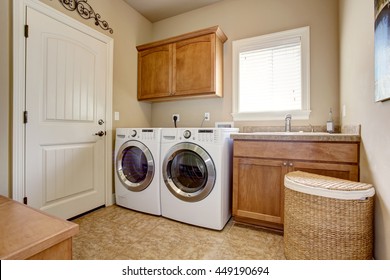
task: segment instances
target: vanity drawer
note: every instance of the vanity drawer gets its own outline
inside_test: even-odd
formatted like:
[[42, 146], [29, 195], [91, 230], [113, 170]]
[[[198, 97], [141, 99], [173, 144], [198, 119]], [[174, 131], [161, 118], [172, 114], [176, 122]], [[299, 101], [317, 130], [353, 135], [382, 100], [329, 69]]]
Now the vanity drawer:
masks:
[[348, 163], [358, 163], [359, 157], [359, 143], [322, 142], [299, 142], [263, 141], [234, 140], [234, 157], [266, 158], [300, 160], [329, 162]]

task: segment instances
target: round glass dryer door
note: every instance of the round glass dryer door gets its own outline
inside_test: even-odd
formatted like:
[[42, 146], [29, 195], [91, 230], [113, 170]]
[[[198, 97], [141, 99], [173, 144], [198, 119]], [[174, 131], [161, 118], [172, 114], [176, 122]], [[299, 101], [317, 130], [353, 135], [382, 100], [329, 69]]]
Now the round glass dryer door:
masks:
[[116, 171], [120, 180], [127, 189], [133, 191], [141, 191], [149, 186], [153, 179], [155, 168], [153, 157], [150, 151], [143, 143], [136, 141], [128, 141], [122, 145], [118, 152], [116, 163]]
[[201, 147], [192, 143], [179, 143], [171, 148], [167, 154], [163, 162], [163, 176], [165, 184], [171, 193], [181, 200], [193, 202], [199, 201], [207, 197], [214, 187], [216, 176], [215, 166], [213, 161], [209, 154]]

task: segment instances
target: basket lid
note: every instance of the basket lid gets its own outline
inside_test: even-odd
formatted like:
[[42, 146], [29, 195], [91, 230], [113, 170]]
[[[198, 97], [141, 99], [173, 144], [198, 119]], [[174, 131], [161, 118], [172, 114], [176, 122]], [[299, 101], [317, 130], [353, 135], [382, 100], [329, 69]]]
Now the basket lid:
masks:
[[325, 197], [348, 200], [364, 200], [375, 195], [375, 188], [370, 184], [363, 183], [346, 180], [320, 175], [299, 171], [294, 171], [285, 175], [284, 181], [285, 187], [303, 193]]

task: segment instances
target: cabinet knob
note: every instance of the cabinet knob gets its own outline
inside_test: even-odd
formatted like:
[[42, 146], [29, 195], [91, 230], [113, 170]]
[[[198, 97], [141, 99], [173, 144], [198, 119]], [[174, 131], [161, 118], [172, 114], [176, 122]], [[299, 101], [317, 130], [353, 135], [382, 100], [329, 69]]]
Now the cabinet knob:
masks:
[[283, 162], [283, 166], [287, 166], [287, 162]]
[[289, 166], [293, 166], [293, 163], [291, 162], [290, 161]]

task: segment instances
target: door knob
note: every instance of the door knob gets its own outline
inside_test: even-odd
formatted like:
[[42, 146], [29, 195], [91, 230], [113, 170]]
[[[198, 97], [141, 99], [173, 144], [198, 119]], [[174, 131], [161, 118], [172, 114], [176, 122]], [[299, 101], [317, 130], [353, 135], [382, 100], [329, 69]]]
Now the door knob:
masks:
[[95, 134], [95, 135], [101, 137], [105, 135], [106, 133], [107, 132], [100, 131], [96, 133]]

